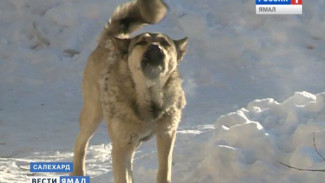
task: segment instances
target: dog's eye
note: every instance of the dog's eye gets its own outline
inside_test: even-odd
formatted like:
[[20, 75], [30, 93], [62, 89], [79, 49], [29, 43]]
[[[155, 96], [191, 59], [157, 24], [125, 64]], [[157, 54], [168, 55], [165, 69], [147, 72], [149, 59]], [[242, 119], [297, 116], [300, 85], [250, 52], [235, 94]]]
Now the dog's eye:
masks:
[[162, 39], [160, 42], [161, 45], [164, 46], [170, 46], [170, 44], [166, 39]]
[[136, 44], [139, 45], [144, 45], [148, 43], [144, 40], [140, 41]]

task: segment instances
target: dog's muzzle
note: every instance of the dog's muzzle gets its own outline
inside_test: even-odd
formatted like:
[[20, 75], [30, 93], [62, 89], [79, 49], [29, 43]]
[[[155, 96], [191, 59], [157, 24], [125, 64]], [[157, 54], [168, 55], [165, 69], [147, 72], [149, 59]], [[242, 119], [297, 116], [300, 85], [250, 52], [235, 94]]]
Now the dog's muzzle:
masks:
[[144, 53], [143, 58], [141, 64], [142, 70], [145, 76], [150, 79], [156, 79], [158, 76], [159, 78], [160, 73], [164, 72], [165, 68], [165, 64], [164, 62], [165, 56], [163, 51], [157, 44], [153, 44], [148, 47], [146, 52]]

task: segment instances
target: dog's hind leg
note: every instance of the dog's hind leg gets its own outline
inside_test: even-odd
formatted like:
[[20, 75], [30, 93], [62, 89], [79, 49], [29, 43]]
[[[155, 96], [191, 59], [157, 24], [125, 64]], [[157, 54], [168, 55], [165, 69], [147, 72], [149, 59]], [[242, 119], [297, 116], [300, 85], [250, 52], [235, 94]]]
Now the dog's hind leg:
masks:
[[173, 149], [176, 137], [176, 130], [172, 130], [172, 131], [161, 132], [157, 133], [156, 138], [157, 143], [158, 155], [159, 166], [157, 176], [157, 183], [171, 183], [171, 179], [172, 157]]
[[72, 175], [76, 175], [80, 176], [85, 175], [85, 156], [89, 141], [92, 136], [96, 130], [102, 119], [102, 112], [101, 107], [99, 101], [93, 102], [95, 101], [91, 101], [91, 102], [86, 100], [84, 103], [80, 116], [80, 131], [76, 138], [74, 152], [74, 161], [73, 159], [74, 166], [74, 170], [72, 174]]

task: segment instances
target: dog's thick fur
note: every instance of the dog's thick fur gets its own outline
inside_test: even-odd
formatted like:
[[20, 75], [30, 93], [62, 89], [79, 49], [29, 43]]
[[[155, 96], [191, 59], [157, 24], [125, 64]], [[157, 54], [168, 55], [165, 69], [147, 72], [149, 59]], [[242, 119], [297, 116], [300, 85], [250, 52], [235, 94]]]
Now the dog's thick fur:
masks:
[[140, 143], [155, 135], [157, 143], [159, 165], [157, 179], [157, 183], [171, 183], [172, 152], [176, 136], [176, 132], [181, 116], [181, 111], [185, 104], [185, 98], [177, 68], [178, 63], [183, 57], [186, 51], [187, 39], [174, 40], [165, 35], [158, 33], [145, 33], [129, 39], [129, 34], [146, 24], [154, 24], [159, 22], [165, 15], [168, 9], [165, 3], [160, 0], [138, 0], [124, 4], [116, 9], [103, 31], [97, 47], [90, 55], [84, 74], [82, 86], [83, 105], [80, 117], [80, 132], [76, 139], [74, 153], [74, 170], [72, 175], [85, 175], [85, 155], [89, 140], [104, 117], [107, 122], [108, 130], [112, 143], [113, 170], [115, 183], [132, 183], [132, 163], [135, 152]]

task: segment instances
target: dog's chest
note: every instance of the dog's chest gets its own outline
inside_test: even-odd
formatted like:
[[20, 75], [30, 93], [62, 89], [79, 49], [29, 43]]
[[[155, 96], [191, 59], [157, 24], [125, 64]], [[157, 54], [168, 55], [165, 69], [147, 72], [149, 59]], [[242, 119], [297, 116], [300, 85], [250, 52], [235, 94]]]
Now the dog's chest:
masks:
[[161, 117], [164, 110], [164, 96], [163, 91], [159, 88], [147, 87], [149, 88], [138, 88], [133, 82], [131, 78], [124, 75], [119, 75], [114, 69], [112, 70], [108, 69], [108, 70], [102, 77], [100, 84], [100, 94], [103, 111], [107, 118], [117, 117], [132, 116], [138, 120], [144, 121], [151, 121], [156, 120]]
[[137, 93], [137, 112], [140, 118], [147, 119], [152, 120], [160, 118], [164, 110], [164, 95], [163, 90], [159, 88], [150, 87], [148, 88], [141, 89], [136, 91]]

